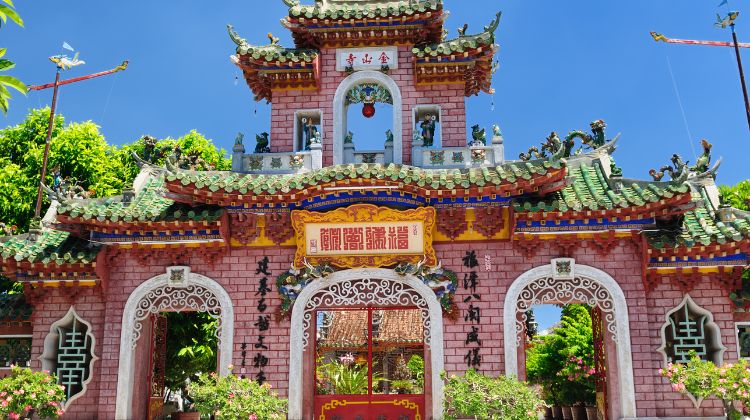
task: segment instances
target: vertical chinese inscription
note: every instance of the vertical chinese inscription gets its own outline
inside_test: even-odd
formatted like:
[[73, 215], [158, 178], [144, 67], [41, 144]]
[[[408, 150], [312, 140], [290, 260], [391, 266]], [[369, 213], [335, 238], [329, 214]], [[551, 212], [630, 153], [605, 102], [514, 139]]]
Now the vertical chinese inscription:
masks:
[[466, 251], [466, 255], [462, 259], [464, 267], [468, 268], [470, 271], [464, 274], [463, 283], [463, 288], [469, 292], [469, 295], [464, 299], [464, 303], [470, 303], [466, 314], [463, 319], [471, 324], [470, 332], [467, 332], [465, 343], [468, 349], [464, 359], [468, 367], [473, 368], [478, 368], [481, 364], [482, 358], [480, 350], [482, 345], [482, 341], [480, 337], [481, 313], [481, 308], [473, 304], [481, 300], [481, 296], [477, 293], [478, 279], [477, 268], [479, 264], [474, 250]]
[[[270, 328], [270, 316], [266, 314], [268, 307], [266, 301], [266, 295], [272, 290], [268, 284], [268, 278], [271, 274], [268, 267], [269, 261], [268, 257], [264, 256], [262, 260], [258, 261], [258, 267], [255, 272], [258, 275], [262, 275], [259, 281], [258, 291], [254, 295], [258, 297], [257, 309], [260, 314], [254, 325], [258, 328], [258, 337], [254, 347], [255, 355], [252, 360], [252, 365], [257, 371], [255, 378], [261, 384], [268, 381], [264, 371], [270, 360], [264, 355], [263, 351], [268, 350], [268, 346], [265, 342], [267, 332]], [[245, 352], [243, 343], [243, 365], [245, 362]]]

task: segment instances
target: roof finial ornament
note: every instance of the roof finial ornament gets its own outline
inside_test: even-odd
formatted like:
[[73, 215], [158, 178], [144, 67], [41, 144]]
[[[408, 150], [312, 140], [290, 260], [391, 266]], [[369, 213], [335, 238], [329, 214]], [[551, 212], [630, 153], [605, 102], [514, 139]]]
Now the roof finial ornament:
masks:
[[705, 139], [701, 139], [701, 144], [703, 148], [703, 154], [699, 156], [695, 165], [690, 168], [691, 171], [700, 174], [708, 171], [711, 160], [711, 154], [712, 144]]
[[467, 31], [469, 26], [466, 22], [463, 26], [463, 27], [457, 29], [457, 31], [459, 35], [459, 37], [463, 37], [466, 36], [466, 31]]
[[298, 0], [282, 0], [285, 5], [290, 8], [292, 8], [300, 5], [300, 1]]
[[230, 37], [234, 43], [238, 46], [243, 45], [241, 44], [246, 43], [246, 40], [240, 37], [239, 35], [234, 29], [233, 25], [229, 24], [228, 23], [227, 28]]
[[686, 178], [689, 171], [688, 162], [686, 162], [677, 154], [673, 154], [671, 161], [672, 165], [664, 165], [657, 172], [655, 169], [651, 169], [649, 173], [652, 177], [654, 181], [661, 181], [665, 174], [669, 174], [671, 180], [676, 181]]
[[269, 45], [279, 45], [280, 40], [279, 38], [274, 36], [270, 31], [269, 33], [268, 31], [267, 36], [269, 39], [271, 44]]

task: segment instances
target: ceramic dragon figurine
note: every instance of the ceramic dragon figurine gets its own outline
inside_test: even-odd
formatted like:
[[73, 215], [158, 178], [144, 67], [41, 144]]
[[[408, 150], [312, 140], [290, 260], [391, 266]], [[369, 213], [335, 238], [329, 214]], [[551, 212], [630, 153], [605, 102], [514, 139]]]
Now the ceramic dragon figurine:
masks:
[[699, 174], [705, 173], [709, 170], [709, 166], [711, 162], [711, 154], [712, 144], [705, 139], [701, 139], [701, 144], [703, 148], [703, 153], [699, 156], [695, 165], [690, 167], [690, 171]]
[[672, 165], [664, 165], [657, 171], [656, 169], [652, 169], [648, 172], [652, 177], [654, 181], [661, 181], [665, 174], [669, 174], [671, 181], [679, 180], [685, 177], [689, 171], [688, 170], [688, 163], [683, 160], [679, 154], [673, 154], [671, 161]]
[[542, 159], [555, 154], [562, 148], [562, 142], [556, 132], [552, 131], [540, 148], [534, 146], [530, 148], [527, 153], [520, 153], [519, 158], [524, 161], [528, 161], [534, 159]]
[[474, 146], [482, 146], [486, 145], [486, 130], [483, 128], [480, 129], [480, 127], [477, 123], [476, 125], [472, 126], [472, 137], [473, 141], [471, 145]]
[[269, 134], [266, 132], [256, 135], [256, 145], [253, 153], [270, 153], [269, 140]]
[[599, 148], [604, 145], [606, 141], [605, 134], [606, 123], [602, 120], [597, 120], [590, 123], [591, 130], [593, 135], [589, 135], [581, 130], [577, 130], [570, 132], [564, 140], [569, 141], [575, 138], [580, 138], [583, 144], [593, 149]]

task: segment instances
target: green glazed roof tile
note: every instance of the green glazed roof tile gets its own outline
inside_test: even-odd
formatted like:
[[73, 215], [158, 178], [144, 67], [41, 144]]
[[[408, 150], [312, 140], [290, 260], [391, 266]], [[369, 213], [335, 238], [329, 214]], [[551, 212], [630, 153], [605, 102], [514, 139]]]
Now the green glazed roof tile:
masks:
[[625, 185], [619, 190], [612, 189], [606, 179], [599, 162], [591, 164], [582, 164], [576, 168], [569, 168], [568, 178], [574, 180], [562, 190], [549, 194], [542, 198], [530, 197], [515, 200], [513, 204], [515, 210], [521, 212], [549, 212], [556, 211], [563, 212], [571, 210], [577, 211], [592, 210], [608, 210], [642, 205], [688, 192], [690, 188], [686, 185], [678, 185], [659, 186], [651, 184], [644, 188], [642, 183], [633, 183], [629, 185]]
[[166, 175], [166, 180], [184, 186], [194, 185], [198, 189], [222, 190], [223, 192], [245, 194], [250, 191], [257, 195], [297, 190], [335, 180], [356, 179], [384, 179], [436, 189], [468, 188], [490, 184], [498, 185], [515, 182], [519, 178], [527, 180], [545, 174], [551, 170], [562, 168], [563, 162], [534, 161], [533, 162], [509, 163], [493, 168], [449, 169], [424, 169], [407, 165], [391, 164], [353, 164], [328, 167], [308, 173], [285, 175], [261, 175], [239, 174], [231, 172], [202, 172], [180, 171]]
[[193, 208], [164, 197], [164, 174], [158, 174], [148, 178], [145, 185], [129, 203], [124, 202], [122, 196], [88, 200], [77, 200], [61, 203], [57, 210], [58, 214], [87, 221], [110, 222], [149, 222], [200, 221], [212, 222], [221, 217], [222, 209], [217, 207], [207, 206]]
[[30, 235], [26, 234], [9, 237], [0, 240], [0, 258], [5, 259], [14, 259], [19, 262], [26, 261], [33, 263], [56, 264], [56, 265], [81, 263], [86, 264], [95, 261], [99, 248], [98, 246], [90, 245], [88, 241], [73, 236], [69, 233], [50, 229], [43, 229], [34, 240], [30, 240]]
[[354, 3], [320, 3], [316, 1], [314, 5], [299, 5], [297, 1], [289, 8], [289, 16], [293, 18], [320, 19], [342, 19], [385, 18], [401, 16], [409, 16], [418, 13], [441, 10], [442, 8], [442, 0], [425, 0], [409, 1], [403, 0], [401, 1], [379, 2], [375, 3], [361, 2], [360, 4]]

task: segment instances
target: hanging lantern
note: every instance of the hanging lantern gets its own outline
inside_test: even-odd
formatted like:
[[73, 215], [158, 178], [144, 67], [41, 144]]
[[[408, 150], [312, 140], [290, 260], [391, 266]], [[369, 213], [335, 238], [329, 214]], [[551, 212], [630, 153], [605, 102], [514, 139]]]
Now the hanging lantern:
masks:
[[374, 104], [375, 103], [363, 103], [362, 114], [363, 116], [367, 118], [371, 118], [375, 115], [376, 111]]
[[374, 94], [375, 90], [372, 86], [368, 86], [363, 89], [363, 96], [362, 100], [363, 104], [362, 115], [367, 118], [371, 118], [375, 115], [376, 111], [374, 104], [375, 104], [375, 98]]

